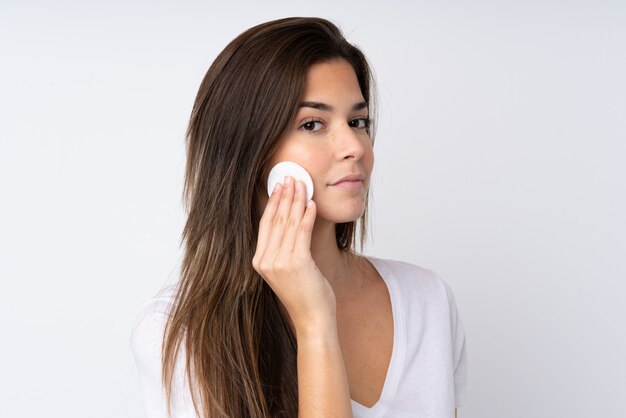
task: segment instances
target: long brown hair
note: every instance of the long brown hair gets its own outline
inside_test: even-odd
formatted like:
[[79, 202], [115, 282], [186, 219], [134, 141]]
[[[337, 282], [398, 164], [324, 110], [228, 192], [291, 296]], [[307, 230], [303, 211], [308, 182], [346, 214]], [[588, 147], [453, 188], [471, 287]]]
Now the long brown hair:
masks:
[[[340, 58], [349, 62], [354, 69], [364, 98], [370, 104], [373, 98], [371, 73], [364, 55], [344, 38], [339, 29], [329, 21], [318, 18], [287, 18], [261, 24], [246, 31], [231, 42], [217, 57], [203, 79], [193, 107], [187, 134], [187, 163], [183, 197], [188, 216], [182, 236], [184, 251], [179, 287], [165, 330], [163, 345], [163, 380], [169, 402], [177, 356], [185, 360], [185, 370], [196, 411], [204, 417], [297, 417], [297, 372], [295, 336], [280, 308], [278, 299], [252, 265], [261, 214], [256, 204], [259, 193], [265, 193], [268, 164], [282, 134], [292, 122], [302, 95], [308, 69], [313, 64]], [[336, 225], [337, 246], [342, 250], [353, 251], [357, 233], [357, 220]], [[359, 220], [361, 250], [366, 234], [366, 210]]]

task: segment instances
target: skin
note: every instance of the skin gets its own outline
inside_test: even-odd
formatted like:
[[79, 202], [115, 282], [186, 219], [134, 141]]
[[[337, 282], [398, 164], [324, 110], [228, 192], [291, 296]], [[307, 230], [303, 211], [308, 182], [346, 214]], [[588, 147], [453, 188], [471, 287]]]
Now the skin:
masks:
[[[295, 331], [298, 343], [299, 417], [352, 417], [348, 381], [337, 330], [337, 307], [365, 283], [367, 275], [360, 263], [351, 263], [349, 258], [357, 256], [339, 250], [336, 243], [335, 224], [355, 220], [362, 216], [374, 161], [372, 142], [367, 132], [368, 111], [354, 71], [348, 62], [340, 59], [313, 65], [308, 72], [302, 101], [292, 125], [279, 141], [280, 145], [270, 161], [270, 167], [281, 161], [293, 161], [304, 167], [311, 175], [314, 185], [314, 200], [307, 205], [305, 187], [302, 182], [286, 178], [284, 184], [277, 187], [269, 198], [262, 197], [257, 204], [264, 209], [259, 228], [258, 243], [252, 263], [254, 268], [267, 282], [279, 298], [287, 312]], [[363, 175], [362, 187], [348, 189], [332, 185], [342, 178], [353, 173]]]
[[[270, 161], [270, 167], [281, 161], [293, 161], [304, 167], [312, 177], [315, 191], [313, 208], [316, 212], [310, 239], [310, 253], [316, 265], [338, 298], [360, 285], [361, 275], [354, 275], [345, 253], [337, 249], [334, 224], [358, 219], [365, 211], [365, 199], [370, 182], [370, 177], [374, 162], [372, 142], [365, 128], [368, 112], [367, 107], [355, 110], [355, 106], [364, 102], [354, 70], [345, 60], [335, 60], [330, 62], [315, 64], [310, 68], [306, 82], [302, 103], [314, 102], [331, 106], [333, 110], [322, 110], [306, 106], [299, 109], [292, 126], [280, 140], [280, 145]], [[356, 173], [363, 174], [363, 187], [359, 190], [348, 190], [330, 185], [344, 176]], [[278, 192], [284, 202], [292, 197], [293, 189], [281, 188]], [[306, 214], [300, 219], [300, 213], [292, 213], [292, 220], [294, 224], [301, 219], [307, 221]], [[275, 210], [266, 206], [267, 198], [258, 203], [267, 210]], [[293, 202], [298, 211], [303, 210], [300, 206], [301, 202]], [[283, 213], [287, 214], [287, 203], [283, 203]], [[296, 301], [302, 295], [294, 295]], [[266, 251], [264, 247], [256, 250]]]
[[[280, 140], [280, 145], [270, 161], [271, 166], [281, 161], [293, 161], [304, 167], [313, 179], [315, 194], [312, 202], [307, 205], [303, 183], [286, 177], [284, 186], [279, 185], [268, 200], [264, 199], [259, 203], [264, 210], [259, 227], [258, 242], [252, 265], [277, 294], [288, 314], [294, 328], [298, 342], [299, 417], [351, 417], [351, 405], [346, 370], [339, 343], [336, 310], [337, 303], [350, 287], [358, 286], [364, 275], [348, 259], [349, 255], [337, 247], [335, 235], [335, 223], [357, 220], [365, 211], [365, 199], [374, 162], [371, 140], [366, 130], [368, 111], [352, 66], [342, 59], [313, 65], [308, 72], [302, 101], [292, 125]], [[361, 187], [348, 189], [332, 185], [342, 178], [353, 173], [363, 175]]]

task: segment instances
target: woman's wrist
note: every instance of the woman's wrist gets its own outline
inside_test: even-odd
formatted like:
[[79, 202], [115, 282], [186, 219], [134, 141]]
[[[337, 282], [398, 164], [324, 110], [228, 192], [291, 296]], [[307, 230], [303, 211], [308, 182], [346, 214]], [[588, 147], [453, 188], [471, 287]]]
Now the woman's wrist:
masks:
[[333, 316], [328, 318], [322, 319], [299, 325], [295, 327], [298, 348], [304, 347], [315, 348], [320, 348], [338, 346], [339, 343], [336, 317]]

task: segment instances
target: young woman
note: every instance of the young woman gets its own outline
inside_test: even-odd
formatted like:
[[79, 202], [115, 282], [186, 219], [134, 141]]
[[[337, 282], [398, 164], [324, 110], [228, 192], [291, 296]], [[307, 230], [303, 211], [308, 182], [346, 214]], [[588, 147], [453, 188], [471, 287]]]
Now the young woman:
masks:
[[[355, 241], [364, 239], [370, 177], [373, 168], [372, 79], [364, 54], [347, 42], [334, 24], [318, 18], [288, 18], [255, 26], [232, 41], [209, 68], [196, 98], [188, 130], [186, 178], [184, 192], [188, 215], [183, 235], [184, 253], [180, 281], [149, 302], [133, 336], [133, 350], [140, 373], [148, 417], [238, 417], [453, 417], [465, 388], [465, 338], [450, 288], [432, 272], [407, 263], [360, 255], [354, 250]], [[314, 200], [307, 202], [304, 182], [288, 177], [268, 195], [266, 183], [270, 168], [285, 160], [303, 166], [313, 179]]]

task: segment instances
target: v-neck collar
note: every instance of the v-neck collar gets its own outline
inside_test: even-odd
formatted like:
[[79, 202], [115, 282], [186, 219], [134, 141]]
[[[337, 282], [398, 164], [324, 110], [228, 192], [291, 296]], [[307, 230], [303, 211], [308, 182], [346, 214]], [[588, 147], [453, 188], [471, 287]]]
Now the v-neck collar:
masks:
[[405, 337], [404, 333], [405, 329], [403, 321], [403, 306], [398, 287], [393, 278], [393, 274], [386, 266], [384, 260], [369, 256], [365, 256], [377, 271], [387, 286], [392, 310], [393, 324], [393, 344], [391, 357], [383, 386], [379, 400], [371, 407], [367, 407], [351, 399], [352, 410], [356, 412], [359, 418], [377, 418], [382, 417], [387, 410], [387, 406], [396, 392], [401, 371], [403, 367], [405, 352]]

